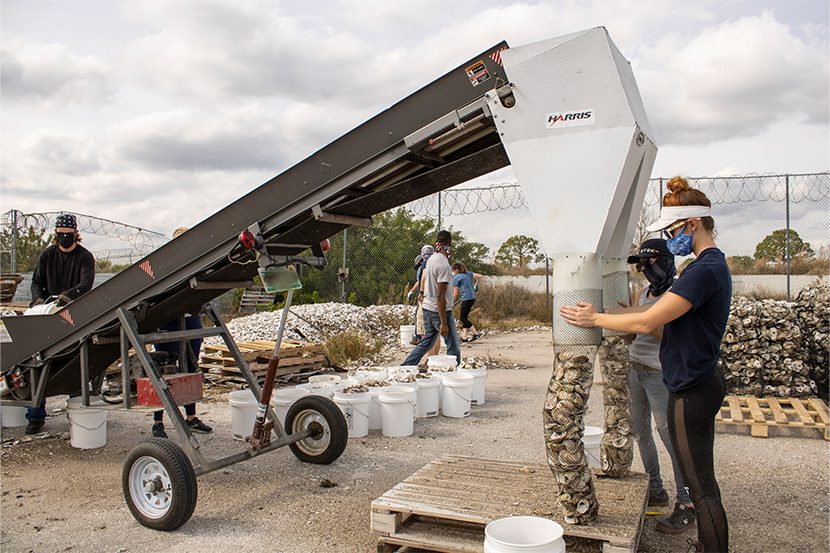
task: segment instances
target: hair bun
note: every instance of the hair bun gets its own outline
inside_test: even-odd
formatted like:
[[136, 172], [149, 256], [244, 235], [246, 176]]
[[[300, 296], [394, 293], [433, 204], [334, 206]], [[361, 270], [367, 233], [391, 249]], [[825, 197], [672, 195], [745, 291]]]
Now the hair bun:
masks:
[[690, 188], [689, 184], [687, 180], [679, 176], [673, 176], [667, 183], [667, 187], [670, 192], [676, 194]]

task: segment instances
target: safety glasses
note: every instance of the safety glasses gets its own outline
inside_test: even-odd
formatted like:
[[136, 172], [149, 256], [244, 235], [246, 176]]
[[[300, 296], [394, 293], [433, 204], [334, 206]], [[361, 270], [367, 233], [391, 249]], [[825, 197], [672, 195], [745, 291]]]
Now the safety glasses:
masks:
[[678, 229], [683, 228], [687, 223], [686, 219], [682, 221], [678, 222], [667, 228], [662, 231], [666, 240], [671, 240], [674, 236], [674, 232]]

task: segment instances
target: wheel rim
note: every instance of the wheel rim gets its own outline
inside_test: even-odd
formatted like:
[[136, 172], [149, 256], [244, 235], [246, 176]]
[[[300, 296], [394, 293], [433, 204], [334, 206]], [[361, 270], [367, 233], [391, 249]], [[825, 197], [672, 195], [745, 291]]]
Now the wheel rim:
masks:
[[331, 433], [329, 425], [325, 418], [318, 411], [310, 409], [306, 409], [301, 411], [294, 417], [292, 425], [292, 433], [297, 433], [309, 429], [318, 430], [317, 434], [303, 439], [296, 442], [296, 446], [307, 455], [314, 456], [320, 455], [326, 451], [331, 441]]
[[167, 471], [157, 459], [148, 456], [144, 456], [137, 459], [130, 468], [129, 480], [130, 484], [130, 496], [135, 507], [146, 517], [152, 519], [158, 519], [162, 517], [169, 511], [173, 496], [171, 480]]

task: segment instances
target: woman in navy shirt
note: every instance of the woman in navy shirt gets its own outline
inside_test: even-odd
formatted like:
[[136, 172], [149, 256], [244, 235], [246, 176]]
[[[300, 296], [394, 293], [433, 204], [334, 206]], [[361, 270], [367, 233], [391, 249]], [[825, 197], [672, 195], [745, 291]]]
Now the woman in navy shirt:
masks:
[[648, 227], [648, 231], [664, 231], [670, 251], [678, 257], [694, 253], [696, 260], [685, 269], [669, 290], [654, 305], [629, 308], [613, 314], [597, 313], [591, 304], [583, 303], [562, 307], [560, 313], [569, 323], [584, 327], [598, 327], [628, 333], [650, 333], [663, 327], [660, 356], [664, 380], [669, 391], [668, 408], [668, 423], [671, 440], [696, 511], [698, 523], [698, 552], [728, 552], [728, 525], [715, 475], [713, 455], [714, 421], [725, 395], [725, 382], [716, 365], [731, 303], [732, 283], [724, 254], [717, 247], [713, 239], [714, 221], [710, 213], [711, 203], [701, 191], [690, 188], [686, 179], [675, 177], [668, 182], [669, 192], [664, 196], [660, 219]]

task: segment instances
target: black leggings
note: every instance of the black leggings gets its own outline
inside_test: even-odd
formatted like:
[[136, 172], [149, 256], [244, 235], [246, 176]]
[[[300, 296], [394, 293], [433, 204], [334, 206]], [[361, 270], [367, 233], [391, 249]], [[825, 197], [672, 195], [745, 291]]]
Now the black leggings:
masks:
[[460, 320], [462, 324], [462, 328], [467, 329], [473, 327], [473, 323], [469, 319], [469, 314], [476, 299], [471, 300], [462, 300], [460, 310]]
[[697, 513], [698, 538], [707, 553], [728, 551], [728, 525], [715, 475], [713, 454], [715, 419], [725, 396], [725, 381], [716, 368], [705, 380], [691, 388], [677, 392], [670, 392], [668, 402], [668, 426], [672, 444], [685, 482], [689, 489], [690, 496]]

